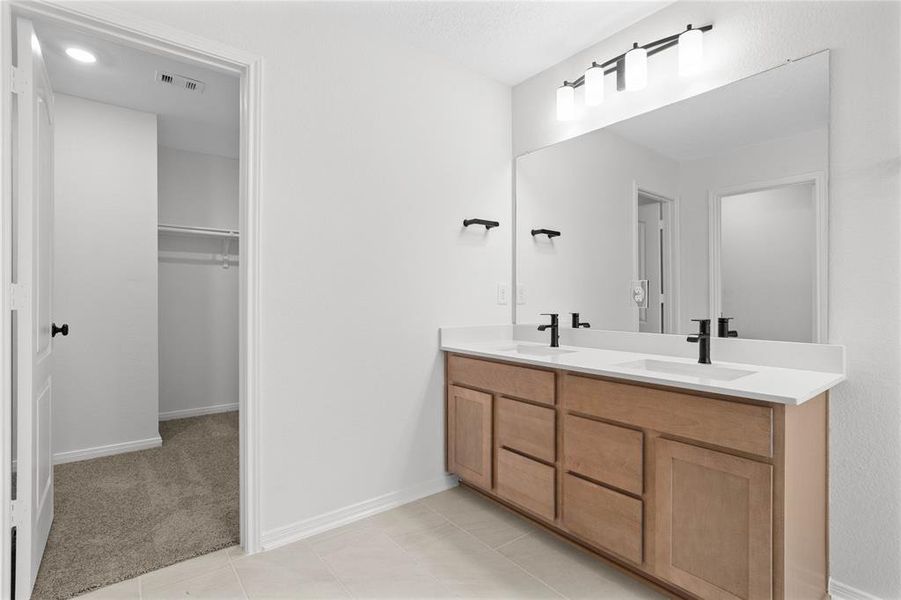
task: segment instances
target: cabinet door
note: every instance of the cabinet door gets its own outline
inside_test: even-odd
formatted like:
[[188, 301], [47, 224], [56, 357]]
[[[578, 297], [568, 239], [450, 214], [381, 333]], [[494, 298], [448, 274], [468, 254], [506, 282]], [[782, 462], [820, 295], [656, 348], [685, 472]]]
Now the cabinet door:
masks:
[[492, 457], [491, 453], [492, 429], [492, 395], [455, 386], [449, 386], [448, 399], [448, 427], [450, 466], [453, 472], [468, 483], [490, 490], [492, 485]]
[[772, 598], [772, 467], [767, 464], [669, 440], [656, 440], [656, 569], [659, 576], [705, 599], [752, 600]]

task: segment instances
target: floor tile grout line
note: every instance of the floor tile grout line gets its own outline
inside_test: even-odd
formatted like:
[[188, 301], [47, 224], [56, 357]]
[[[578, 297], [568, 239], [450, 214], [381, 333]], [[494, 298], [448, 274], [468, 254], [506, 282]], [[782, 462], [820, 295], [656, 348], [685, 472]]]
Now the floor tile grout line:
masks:
[[[391, 535], [386, 533], [386, 537], [393, 543], [418, 566], [424, 569], [434, 581], [442, 587], [446, 587], [446, 583], [439, 579], [437, 575], [433, 574], [429, 568], [425, 565], [415, 556], [398, 542], [391, 537]], [[453, 525], [447, 518], [439, 514], [446, 522], [436, 527], [428, 529], [424, 531], [431, 531], [446, 524], [450, 524]]]
[[[532, 532], [528, 531], [507, 542], [495, 548], [482, 540], [456, 523], [448, 516], [438, 511], [423, 501], [423, 505], [428, 509], [445, 520], [447, 524], [475, 540], [496, 554], [506, 563], [508, 563], [521, 571], [528, 576], [537, 581], [562, 598], [568, 598], [537, 575], [530, 572], [503, 554], [499, 552], [499, 549], [525, 537], [529, 536]], [[385, 535], [393, 542], [418, 565], [424, 566], [420, 561], [389, 535]], [[445, 585], [437, 576], [432, 575], [433, 578], [438, 584]]]
[[302, 543], [306, 545], [323, 564], [339, 585], [345, 592], [349, 598], [356, 598], [356, 595], [352, 593], [343, 580], [338, 575], [328, 562], [313, 545], [301, 539], [298, 543]]
[[529, 531], [495, 548], [491, 546], [453, 521], [450, 517], [439, 512], [426, 503], [427, 507], [443, 517], [455, 527], [468, 534], [496, 553], [508, 562], [512, 564], [522, 571], [540, 582], [555, 593], [564, 598], [569, 598], [563, 593], [557, 589], [542, 578], [526, 569], [499, 551], [502, 548], [535, 533], [534, 531]]
[[228, 561], [229, 567], [236, 578], [238, 582], [243, 596], [245, 600], [250, 600], [249, 596], [244, 585], [242, 580], [234, 564], [231, 559], [231, 557], [229, 554]]
[[[223, 564], [218, 566], [210, 566], [196, 573], [157, 586], [157, 589], [164, 589], [174, 587], [207, 575], [223, 568]], [[176, 566], [183, 565], [189, 562], [209, 557], [219, 552], [224, 552], [224, 549], [196, 556], [153, 571], [150, 571], [139, 576], [139, 582], [141, 597], [143, 600], [144, 587], [143, 580], [148, 576]], [[229, 555], [225, 552], [225, 556], [227, 565], [231, 565], [231, 560]]]
[[505, 561], [509, 563], [521, 571], [525, 574], [543, 585], [555, 594], [563, 598], [567, 598], [556, 589], [555, 589], [542, 579], [531, 573], [505, 555], [499, 552], [489, 544], [480, 539], [470, 532], [464, 529], [452, 521], [449, 522], [458, 529], [476, 540], [487, 548], [494, 552]]
[[[242, 579], [235, 566], [235, 562], [232, 556], [232, 550], [233, 546], [226, 549], [226, 557], [229, 565], [232, 571], [237, 579], [243, 595], [245, 600], [249, 600], [249, 595], [247, 592]], [[237, 546], [240, 548], [240, 545]]]
[[[569, 599], [570, 597], [556, 588], [539, 575], [532, 572], [512, 559], [501, 553], [499, 553], [522, 570], [543, 583], [547, 587], [563, 598]], [[532, 534], [534, 532], [530, 532], [504, 545], [497, 547], [500, 548]]]
[[526, 532], [521, 535], [498, 546], [492, 549], [499, 552], [501, 548], [503, 548], [520, 540], [532, 534], [534, 532]]
[[[524, 567], [520, 565], [499, 551], [500, 549], [537, 532], [543, 532], [539, 529], [527, 532], [509, 541], [502, 544], [496, 548], [494, 548], [471, 533], [455, 522], [448, 516], [441, 513], [432, 507], [428, 503], [424, 503], [427, 507], [446, 519], [449, 523], [473, 537], [487, 547], [493, 550], [509, 562], [535, 579], [539, 581], [554, 592], [564, 598], [570, 598], [565, 594], [556, 588], [538, 575], [533, 573]], [[524, 520], [523, 516], [519, 518]], [[532, 523], [526, 522], [530, 525]], [[603, 575], [601, 576], [608, 579]]]

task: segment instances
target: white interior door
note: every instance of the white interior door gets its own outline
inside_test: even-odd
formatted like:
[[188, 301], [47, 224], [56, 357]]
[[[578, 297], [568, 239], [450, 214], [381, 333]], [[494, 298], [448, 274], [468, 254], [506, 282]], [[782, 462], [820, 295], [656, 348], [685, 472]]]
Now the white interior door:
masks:
[[639, 331], [644, 332], [663, 333], [663, 307], [662, 284], [663, 269], [662, 260], [662, 233], [663, 222], [661, 218], [661, 205], [657, 202], [639, 203], [638, 210], [639, 242], [639, 279], [648, 280], [648, 308], [639, 309]]
[[52, 312], [51, 301], [53, 240], [53, 95], [41, 53], [40, 44], [30, 21], [18, 17], [16, 24], [16, 62], [14, 76], [15, 107], [14, 164], [14, 210], [15, 218], [13, 292], [15, 316], [14, 352], [16, 384], [17, 478], [13, 517], [16, 528], [16, 599], [30, 598], [53, 518], [53, 474], [51, 436], [52, 376]]

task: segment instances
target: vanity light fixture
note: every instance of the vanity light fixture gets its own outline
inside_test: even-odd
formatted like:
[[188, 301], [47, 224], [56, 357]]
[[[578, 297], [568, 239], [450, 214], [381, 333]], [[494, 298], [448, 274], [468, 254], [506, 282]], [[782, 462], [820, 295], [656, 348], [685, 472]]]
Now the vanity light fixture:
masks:
[[557, 119], [561, 121], [571, 120], [575, 114], [575, 88], [586, 86], [585, 95], [585, 104], [594, 107], [603, 101], [603, 76], [615, 72], [617, 79], [617, 90], [637, 91], [646, 88], [648, 81], [648, 58], [672, 47], [679, 46], [679, 73], [684, 76], [696, 72], [703, 62], [703, 34], [713, 29], [712, 23], [695, 29], [690, 23], [685, 31], [642, 45], [633, 43], [633, 48], [624, 53], [601, 63], [595, 62], [578, 78], [573, 81], [565, 81], [556, 91], [556, 105]]
[[575, 92], [575, 86], [571, 83], [564, 81], [563, 85], [557, 88], [556, 99], [556, 107], [557, 119], [560, 121], [566, 121], [571, 120], [574, 116]]
[[647, 86], [648, 74], [648, 53], [646, 49], [640, 47], [636, 41], [631, 50], [625, 53], [625, 89], [628, 91], [639, 91], [643, 89]]
[[698, 29], [694, 29], [690, 23], [685, 32], [679, 35], [678, 44], [678, 56], [679, 72], [680, 76], [690, 75], [696, 73], [701, 67], [703, 60], [703, 33]]
[[587, 69], [584, 75], [585, 93], [585, 103], [589, 106], [596, 106], [602, 103], [604, 99], [604, 69], [600, 67], [597, 63], [593, 63], [593, 65]]

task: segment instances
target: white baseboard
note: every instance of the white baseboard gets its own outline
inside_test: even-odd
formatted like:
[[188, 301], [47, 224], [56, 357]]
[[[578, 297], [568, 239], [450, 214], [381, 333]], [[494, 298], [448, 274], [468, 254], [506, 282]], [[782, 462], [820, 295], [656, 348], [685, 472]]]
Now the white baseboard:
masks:
[[106, 456], [160, 447], [162, 446], [162, 438], [158, 435], [151, 438], [101, 446], [77, 450], [54, 453], [53, 460], [54, 464], [60, 464], [91, 459]]
[[227, 412], [236, 411], [240, 408], [238, 403], [233, 403], [229, 404], [225, 404], [163, 412], [159, 413], [159, 421], [178, 419], [213, 414]]
[[829, 583], [829, 594], [832, 600], [880, 600], [880, 598], [862, 590], [853, 587], [830, 578]]
[[457, 477], [450, 475], [446, 475], [411, 487], [390, 493], [314, 517], [303, 520], [287, 526], [263, 532], [261, 541], [263, 550], [270, 550], [373, 515], [451, 488], [457, 486]]

